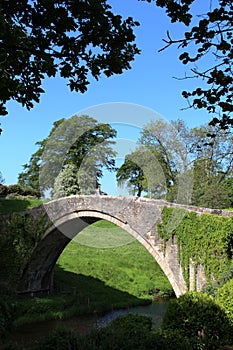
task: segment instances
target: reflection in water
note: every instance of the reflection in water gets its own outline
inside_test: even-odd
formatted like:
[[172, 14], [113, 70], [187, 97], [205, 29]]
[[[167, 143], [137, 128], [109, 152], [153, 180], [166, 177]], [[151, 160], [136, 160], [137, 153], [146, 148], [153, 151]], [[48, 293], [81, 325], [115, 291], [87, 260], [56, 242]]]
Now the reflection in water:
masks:
[[96, 316], [90, 316], [74, 317], [70, 319], [64, 320], [52, 320], [34, 323], [22, 326], [18, 328], [15, 331], [10, 340], [26, 347], [29, 346], [36, 341], [47, 335], [56, 329], [67, 329], [72, 330], [79, 333], [86, 334], [94, 328], [100, 328], [105, 326], [109, 323], [114, 319], [120, 315], [125, 315], [129, 313], [135, 313], [151, 317], [153, 321], [153, 326], [156, 328], [160, 327], [162, 319], [167, 307], [167, 302], [157, 302], [149, 305], [117, 310], [109, 313], [104, 316], [100, 317]]

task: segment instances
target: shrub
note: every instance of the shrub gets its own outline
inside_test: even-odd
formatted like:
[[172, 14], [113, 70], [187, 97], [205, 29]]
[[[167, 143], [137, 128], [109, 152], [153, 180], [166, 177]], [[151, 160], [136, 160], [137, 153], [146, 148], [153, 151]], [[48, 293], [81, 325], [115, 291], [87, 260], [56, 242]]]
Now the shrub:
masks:
[[8, 187], [2, 184], [0, 184], [0, 197], [5, 197], [8, 193]]
[[135, 314], [130, 314], [117, 317], [111, 324], [106, 327], [102, 328], [97, 331], [93, 332], [89, 338], [92, 343], [93, 349], [110, 350], [119, 350], [117, 349], [125, 350], [129, 350], [133, 349], [138, 350], [146, 350], [145, 345], [148, 333], [151, 331], [152, 325], [152, 319], [148, 317]]
[[232, 279], [227, 282], [218, 290], [217, 295], [217, 303], [223, 308], [225, 312], [227, 317], [233, 326], [233, 279]]
[[23, 190], [21, 186], [17, 184], [12, 184], [14, 185], [9, 185], [8, 188], [8, 194], [12, 194], [12, 193], [16, 195], [23, 195]]
[[157, 329], [155, 330], [149, 334], [145, 345], [145, 349], [162, 350], [196, 350], [200, 350], [204, 349], [204, 345], [200, 340], [198, 337], [189, 338], [185, 336], [178, 330], [167, 330]]
[[[49, 335], [48, 336], [43, 338], [37, 345], [33, 346], [32, 350], [68, 350], [66, 349], [73, 350], [84, 350], [85, 348], [85, 338], [78, 335], [73, 332], [68, 330], [64, 330], [60, 329], [53, 332]], [[86, 348], [86, 350], [91, 350], [90, 348]]]
[[5, 335], [10, 329], [12, 325], [15, 311], [15, 305], [11, 300], [4, 296], [1, 296], [0, 299], [0, 339], [4, 337]]
[[205, 349], [212, 349], [210, 350], [218, 349], [220, 345], [228, 341], [231, 336], [232, 328], [230, 325], [229, 321], [226, 317], [225, 313], [215, 301], [214, 298], [204, 293], [193, 292], [189, 292], [176, 299], [170, 301], [167, 308], [162, 324], [162, 328], [165, 329], [179, 330], [181, 334], [190, 338], [199, 336], [202, 341], [205, 345]]

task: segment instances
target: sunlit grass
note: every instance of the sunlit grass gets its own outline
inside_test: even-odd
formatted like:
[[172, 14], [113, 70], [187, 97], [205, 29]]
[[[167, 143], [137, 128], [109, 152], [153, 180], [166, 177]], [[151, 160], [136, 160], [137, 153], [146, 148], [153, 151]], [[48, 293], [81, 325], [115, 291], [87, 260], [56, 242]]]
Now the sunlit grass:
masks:
[[[80, 275], [89, 276], [98, 279], [108, 286], [121, 291], [126, 292], [136, 297], [146, 299], [152, 299], [157, 295], [172, 294], [172, 288], [168, 280], [154, 259], [142, 245], [123, 230], [110, 223], [104, 221], [100, 221], [85, 229], [81, 234], [77, 235], [77, 239], [69, 244], [65, 249], [59, 258], [57, 264], [63, 271], [68, 271]], [[85, 286], [73, 283], [75, 281], [65, 281], [64, 276], [59, 281], [60, 275], [55, 271], [55, 276], [57, 283], [61, 283], [75, 285], [84, 295], [89, 293], [89, 287], [87, 291]], [[94, 299], [94, 290], [92, 296]]]
[[0, 199], [0, 214], [4, 214], [16, 212], [21, 211], [25, 211], [23, 210], [29, 209], [38, 205], [42, 204], [43, 202], [42, 200], [34, 199], [35, 200], [21, 199]]

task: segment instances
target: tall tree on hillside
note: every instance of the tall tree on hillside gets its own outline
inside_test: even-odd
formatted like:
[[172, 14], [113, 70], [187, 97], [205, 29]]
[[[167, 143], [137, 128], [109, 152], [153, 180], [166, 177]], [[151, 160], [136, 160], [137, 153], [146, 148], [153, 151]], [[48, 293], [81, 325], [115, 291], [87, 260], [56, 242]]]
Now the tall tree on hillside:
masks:
[[124, 162], [121, 166], [117, 171], [116, 178], [119, 185], [123, 185], [126, 184], [129, 190], [131, 190], [132, 194], [140, 197], [144, 191], [149, 197], [158, 198], [163, 198], [167, 191], [167, 187], [169, 187], [169, 183], [168, 179], [164, 174], [166, 171], [166, 164], [163, 158], [161, 153], [157, 153], [150, 149], [144, 146], [140, 145], [135, 151], [130, 154], [126, 155]]
[[30, 110], [35, 102], [39, 102], [40, 96], [44, 91], [42, 87], [42, 80], [46, 77], [54, 77], [58, 74], [68, 80], [69, 90], [84, 93], [87, 89], [91, 74], [97, 81], [102, 74], [108, 77], [114, 74], [120, 74], [126, 69], [131, 69], [130, 65], [134, 58], [139, 52], [134, 42], [135, 38], [133, 28], [139, 24], [130, 17], [125, 20], [119, 15], [114, 15], [111, 11], [111, 6], [107, 4], [106, 0], [92, 0], [88, 1], [78, 0], [51, 0], [47, 1], [41, 0], [17, 0], [13, 1], [4, 0], [0, 1], [0, 115], [7, 115], [6, 102], [13, 99]]
[[124, 162], [117, 171], [116, 175], [116, 179], [119, 186], [126, 184], [127, 187], [129, 191], [130, 192], [134, 195], [138, 196], [139, 197], [141, 196], [142, 192], [147, 190], [147, 182], [144, 173], [143, 168], [140, 163], [139, 158], [142, 159], [141, 157], [142, 155], [139, 150], [137, 150], [133, 152], [132, 153], [125, 156]]
[[37, 143], [40, 149], [31, 156], [30, 163], [23, 167], [27, 170], [19, 175], [19, 183], [22, 185], [29, 185], [34, 188], [39, 188], [43, 191], [49, 189], [54, 189], [54, 184], [57, 177], [61, 178], [61, 172], [64, 174], [72, 169], [73, 174], [75, 173], [78, 178], [78, 183], [76, 184], [79, 188], [77, 193], [80, 193], [80, 183], [83, 183], [83, 176], [91, 176], [94, 180], [95, 186], [103, 175], [102, 168], [104, 167], [110, 171], [115, 170], [115, 160], [114, 162], [115, 153], [112, 148], [114, 141], [112, 140], [116, 135], [116, 131], [108, 124], [100, 124], [95, 119], [88, 116], [76, 116], [76, 115], [66, 120], [62, 119], [55, 122], [51, 131], [48, 137], [42, 141]]
[[[184, 76], [184, 79], [192, 78], [196, 78], [203, 82], [197, 88], [192, 91], [183, 91], [183, 95], [188, 101], [189, 107], [200, 108], [204, 108], [213, 116], [212, 123], [214, 125], [218, 123], [223, 128], [233, 124], [233, 107], [232, 103], [233, 95], [233, 73], [232, 69], [233, 51], [233, 4], [232, 0], [203, 1], [201, 5], [194, 7], [196, 0], [154, 0], [156, 5], [165, 9], [172, 22], [182, 22], [187, 28], [182, 38], [172, 38], [171, 34], [167, 31], [167, 38], [164, 39], [165, 45], [162, 50], [176, 44], [181, 51], [179, 58], [183, 64], [190, 67], [190, 74]], [[149, 3], [153, 0], [145, 0]]]
[[[183, 121], [179, 120], [169, 123], [162, 119], [157, 119], [156, 121], [152, 121], [144, 126], [139, 141], [139, 143], [148, 148], [156, 157], [163, 171], [164, 176], [166, 180], [167, 189], [166, 192], [166, 198], [171, 201], [177, 199], [179, 182], [179, 175], [188, 172], [190, 167], [190, 157], [189, 146], [190, 146], [188, 130]], [[187, 188], [180, 194], [179, 202], [187, 202], [190, 200], [187, 198], [189, 189]], [[187, 182], [192, 182], [192, 178], [188, 175]]]
[[223, 185], [226, 184], [228, 179], [232, 177], [233, 153], [233, 135], [231, 129], [224, 130], [218, 126], [205, 125], [199, 128], [194, 128], [191, 130], [193, 137], [193, 144], [195, 144], [196, 149], [195, 153], [194, 170], [194, 186], [192, 200], [195, 205], [213, 207], [223, 208], [230, 205], [230, 192], [227, 191], [227, 187]]

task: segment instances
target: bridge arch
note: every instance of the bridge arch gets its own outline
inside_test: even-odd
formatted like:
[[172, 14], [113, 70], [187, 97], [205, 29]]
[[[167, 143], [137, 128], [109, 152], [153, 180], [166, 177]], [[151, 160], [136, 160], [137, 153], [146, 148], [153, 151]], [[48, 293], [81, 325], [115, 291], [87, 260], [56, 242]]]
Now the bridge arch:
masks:
[[68, 243], [87, 226], [99, 220], [103, 219], [113, 223], [127, 232], [143, 245], [146, 249], [153, 257], [159, 265], [167, 277], [177, 297], [185, 292], [184, 286], [178, 280], [171, 268], [163, 253], [157, 250], [145, 236], [138, 233], [132, 225], [126, 221], [123, 221], [118, 217], [102, 211], [85, 209], [81, 210], [70, 212], [57, 219], [51, 227], [47, 229], [41, 240], [33, 251], [29, 264], [25, 268], [21, 277], [18, 289], [18, 293], [29, 293], [32, 295], [43, 292], [50, 292], [53, 288], [53, 270], [57, 260]]

